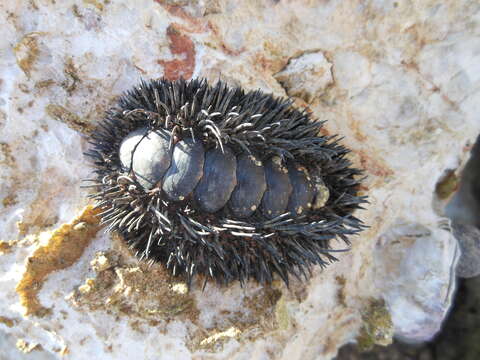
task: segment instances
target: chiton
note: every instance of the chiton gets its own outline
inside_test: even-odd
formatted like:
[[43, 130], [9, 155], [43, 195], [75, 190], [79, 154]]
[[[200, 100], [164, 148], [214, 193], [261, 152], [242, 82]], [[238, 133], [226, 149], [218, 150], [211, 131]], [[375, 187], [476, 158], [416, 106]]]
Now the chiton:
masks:
[[291, 100], [273, 97], [260, 91], [247, 91], [218, 82], [214, 86], [201, 79], [169, 81], [162, 79], [143, 82], [121, 96], [116, 106], [110, 109], [90, 138], [91, 147], [86, 153], [95, 167], [94, 178], [88, 180], [96, 190], [91, 196], [100, 210], [101, 222], [108, 225], [108, 230], [118, 232], [139, 258], [163, 263], [175, 275], [184, 274], [189, 284], [195, 274], [203, 274], [205, 282], [211, 278], [222, 283], [255, 279], [262, 283], [270, 283], [277, 274], [288, 285], [290, 275], [307, 278], [313, 265], [325, 266], [336, 259], [334, 253], [345, 249], [331, 249], [331, 239], [340, 238], [349, 246], [349, 236], [357, 233], [365, 227], [353, 214], [367, 199], [359, 194], [361, 170], [354, 168], [345, 155], [350, 151], [340, 144], [337, 136], [326, 136], [319, 133], [324, 122], [313, 119], [307, 111], [294, 108]]

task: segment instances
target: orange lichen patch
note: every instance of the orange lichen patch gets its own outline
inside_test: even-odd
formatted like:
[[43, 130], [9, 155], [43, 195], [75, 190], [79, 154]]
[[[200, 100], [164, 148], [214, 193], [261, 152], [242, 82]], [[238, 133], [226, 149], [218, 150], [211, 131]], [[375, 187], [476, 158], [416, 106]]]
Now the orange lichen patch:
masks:
[[25, 271], [21, 280], [17, 285], [16, 290], [20, 297], [20, 303], [25, 309], [25, 315], [45, 316], [50, 310], [41, 305], [37, 296], [42, 287], [43, 283], [51, 272], [58, 270], [64, 269], [75, 263], [80, 257], [100, 228], [98, 218], [96, 217], [97, 211], [88, 205], [81, 214], [70, 223], [64, 224], [59, 228], [50, 233], [46, 233], [47, 237], [45, 243], [41, 242], [41, 244], [27, 260]]
[[195, 47], [193, 41], [188, 36], [181, 34], [181, 33], [175, 24], [171, 24], [167, 29], [167, 36], [170, 42], [169, 46], [170, 50], [173, 55], [177, 55], [181, 58], [167, 61], [165, 60], [159, 60], [158, 63], [164, 67], [164, 76], [169, 80], [176, 80], [182, 77], [185, 79], [189, 79], [192, 77], [195, 65]]

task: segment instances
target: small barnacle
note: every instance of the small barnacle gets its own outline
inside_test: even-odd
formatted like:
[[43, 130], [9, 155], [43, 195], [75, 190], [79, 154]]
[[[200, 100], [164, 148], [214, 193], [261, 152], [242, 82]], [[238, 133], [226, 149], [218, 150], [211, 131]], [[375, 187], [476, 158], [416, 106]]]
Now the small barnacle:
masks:
[[306, 277], [313, 265], [324, 266], [336, 259], [330, 245], [330, 240], [339, 237], [349, 245], [349, 237], [365, 228], [353, 214], [367, 198], [358, 194], [360, 170], [354, 168], [345, 156], [349, 151], [333, 137], [318, 135], [323, 123], [312, 119], [307, 111], [294, 108], [291, 101], [257, 91], [246, 92], [238, 87], [232, 88], [221, 82], [211, 87], [205, 80], [173, 81], [163, 79], [144, 82], [122, 95], [116, 106], [109, 110], [90, 140], [92, 147], [86, 154], [93, 160], [95, 175], [89, 186], [98, 189], [91, 196], [97, 203], [103, 223], [108, 225], [108, 230], [118, 232], [139, 258], [163, 263], [174, 275], [185, 274], [189, 283], [195, 274], [202, 274], [207, 282], [210, 277], [224, 284], [236, 279], [242, 283], [252, 278], [262, 283], [271, 283], [276, 273], [288, 286], [289, 276]]

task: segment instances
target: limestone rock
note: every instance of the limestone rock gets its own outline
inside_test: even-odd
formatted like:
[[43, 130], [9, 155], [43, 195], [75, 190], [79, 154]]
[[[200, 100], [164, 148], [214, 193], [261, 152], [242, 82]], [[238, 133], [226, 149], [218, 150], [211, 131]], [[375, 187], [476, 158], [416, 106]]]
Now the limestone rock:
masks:
[[321, 95], [329, 85], [333, 83], [333, 78], [331, 72], [332, 65], [320, 51], [315, 53], [304, 54], [299, 57], [290, 60], [287, 66], [280, 72], [275, 75], [275, 79], [280, 82], [285, 89], [288, 95], [299, 97], [309, 102], [314, 98]]
[[395, 327], [395, 335], [402, 340], [409, 342], [420, 342], [430, 340], [439, 330], [443, 320], [451, 305], [455, 286], [455, 270], [460, 252], [456, 240], [449, 231], [436, 228], [429, 228], [424, 225], [416, 223], [404, 223], [393, 226], [381, 236], [376, 246], [375, 257], [376, 284], [381, 291], [388, 307]]

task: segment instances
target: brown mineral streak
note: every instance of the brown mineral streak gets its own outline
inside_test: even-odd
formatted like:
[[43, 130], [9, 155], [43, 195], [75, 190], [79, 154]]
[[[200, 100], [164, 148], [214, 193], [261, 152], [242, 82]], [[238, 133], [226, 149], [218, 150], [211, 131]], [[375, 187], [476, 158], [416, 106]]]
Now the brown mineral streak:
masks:
[[170, 42], [169, 46], [170, 50], [173, 55], [181, 55], [182, 59], [176, 59], [167, 61], [165, 60], [159, 60], [158, 63], [164, 66], [164, 76], [169, 80], [177, 80], [182, 77], [185, 79], [189, 79], [192, 77], [195, 65], [195, 47], [193, 41], [187, 36], [180, 32], [176, 24], [171, 24], [167, 29], [167, 36]]
[[219, 29], [215, 24], [210, 21], [208, 21], [208, 26], [209, 30], [213, 33], [214, 37], [219, 45], [221, 50], [228, 55], [232, 56], [236, 56], [240, 55], [244, 50], [245, 52], [245, 48], [242, 47], [242, 48], [238, 50], [234, 50], [230, 48], [230, 47], [226, 45], [221, 35], [221, 31]]
[[363, 151], [359, 151], [358, 153], [360, 156], [360, 161], [362, 168], [366, 170], [370, 174], [380, 177], [386, 177], [391, 176], [395, 173], [385, 165], [379, 160], [373, 158]]
[[33, 68], [33, 63], [37, 60], [39, 53], [39, 48], [37, 40], [37, 37], [43, 34], [38, 32], [27, 33], [14, 47], [13, 50], [15, 54], [17, 60], [17, 64], [25, 74], [29, 77]]
[[16, 290], [20, 297], [20, 303], [25, 309], [25, 315], [45, 316], [49, 310], [41, 305], [37, 297], [43, 285], [43, 283], [51, 272], [67, 268], [76, 262], [99, 230], [99, 221], [96, 216], [97, 212], [91, 206], [87, 206], [79, 216], [70, 223], [64, 224], [57, 229], [53, 231], [47, 243], [37, 248], [33, 254], [27, 259], [25, 271], [21, 280], [17, 285]]
[[56, 120], [64, 123], [72, 129], [76, 131], [80, 132], [84, 134], [88, 134], [93, 131], [92, 125], [74, 113], [70, 111], [64, 107], [59, 105], [49, 104], [45, 107], [45, 112], [51, 117]]

